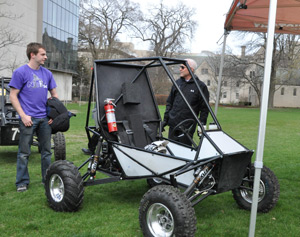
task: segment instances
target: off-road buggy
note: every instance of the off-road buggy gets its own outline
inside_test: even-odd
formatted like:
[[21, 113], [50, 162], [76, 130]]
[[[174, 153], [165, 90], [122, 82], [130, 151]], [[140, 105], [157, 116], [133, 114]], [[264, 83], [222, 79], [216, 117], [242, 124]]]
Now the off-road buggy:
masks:
[[[0, 79], [1, 86], [0, 91], [0, 146], [7, 146], [18, 145], [19, 141], [19, 116], [16, 111], [13, 107], [10, 101], [9, 97], [10, 89], [8, 85], [11, 79], [12, 78], [2, 77]], [[64, 160], [66, 156], [66, 150], [64, 133], [58, 132], [52, 136], [52, 149], [54, 150], [54, 154], [55, 160]], [[33, 145], [38, 147], [38, 141], [35, 135], [32, 141]]]
[[[56, 211], [77, 211], [83, 202], [84, 186], [108, 183], [122, 180], [147, 179], [148, 183], [152, 187], [142, 198], [139, 210], [139, 220], [142, 231], [145, 236], [193, 236], [196, 230], [196, 217], [193, 207], [207, 197], [213, 195], [227, 191], [232, 191], [234, 199], [240, 207], [248, 210], [251, 208], [254, 170], [251, 160], [253, 152], [224, 132], [206, 100], [206, 105], [209, 109], [214, 125], [205, 129], [192, 110], [190, 105], [175, 82], [174, 75], [180, 64], [185, 64], [191, 73], [190, 67], [184, 60], [160, 57], [150, 58], [106, 60], [95, 61], [86, 123], [87, 136], [91, 140], [91, 134], [96, 134], [98, 138], [98, 143], [95, 154], [90, 157], [78, 167], [68, 160], [54, 162], [47, 171], [45, 189], [46, 196], [50, 207]], [[175, 131], [181, 131], [178, 136], [188, 136], [188, 131], [196, 124], [203, 131], [198, 133], [198, 140], [189, 137], [194, 145], [190, 146], [168, 139], [162, 135], [162, 120], [151, 83], [153, 73], [166, 74], [193, 114], [195, 118], [182, 121], [176, 126]], [[279, 185], [276, 177], [270, 169], [263, 166], [260, 183], [258, 211], [267, 212], [274, 207], [279, 197]], [[96, 126], [89, 126], [90, 111], [94, 84], [96, 96]], [[96, 178], [97, 171], [106, 174], [108, 178]], [[81, 171], [85, 166], [87, 171]], [[199, 92], [203, 95], [198, 84]]]

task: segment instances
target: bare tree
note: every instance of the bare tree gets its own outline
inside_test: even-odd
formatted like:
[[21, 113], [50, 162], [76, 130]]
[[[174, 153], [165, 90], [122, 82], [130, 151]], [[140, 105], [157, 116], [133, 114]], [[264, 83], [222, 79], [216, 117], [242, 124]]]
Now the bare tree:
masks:
[[89, 95], [89, 86], [90, 88], [92, 70], [86, 67], [87, 65], [85, 62], [85, 58], [82, 57], [78, 57], [77, 68], [76, 67], [77, 74], [73, 74], [72, 79], [73, 88], [72, 91], [72, 96], [74, 97], [78, 97], [82, 98], [87, 99]]
[[[299, 55], [300, 50], [299, 41], [299, 36], [293, 35], [279, 34], [275, 34], [274, 39], [271, 74], [269, 96], [268, 107], [273, 109], [274, 105], [274, 96], [276, 89], [276, 85], [280, 85], [284, 82], [286, 83], [293, 78], [294, 73], [299, 67], [300, 58]], [[255, 33], [255, 37], [246, 43], [249, 50], [252, 54], [245, 58], [240, 58], [233, 56], [235, 65], [239, 65], [243, 70], [243, 77], [247, 80], [257, 93], [259, 100], [261, 96], [261, 91], [260, 91], [263, 80], [263, 73], [265, 62], [265, 54], [267, 38], [267, 33]], [[251, 67], [255, 69], [256, 74], [251, 76], [247, 73], [247, 69], [251, 68]], [[242, 33], [243, 37], [250, 33]]]
[[[18, 45], [22, 43], [23, 37], [19, 32], [12, 30], [9, 24], [1, 23], [0, 24], [0, 71], [7, 69], [8, 62], [6, 61], [5, 60], [5, 64], [1, 64], [5, 55], [9, 52], [9, 46], [14, 45]], [[0, 22], [4, 22], [1, 19], [5, 19], [5, 18], [14, 20], [19, 18], [23, 16], [14, 14], [10, 11], [6, 11], [0, 10], [0, 17]], [[3, 7], [13, 7], [13, 4], [6, 1], [0, 1], [0, 9], [3, 9]], [[10, 67], [15, 67], [11, 69], [14, 70], [16, 67], [16, 60], [13, 61]]]
[[[231, 55], [225, 55], [223, 68], [222, 79], [222, 85], [220, 93], [220, 97], [221, 99], [224, 92], [229, 92], [230, 94], [233, 92], [239, 93], [239, 88], [243, 88], [246, 84], [247, 80], [246, 70], [247, 64], [235, 63], [236, 56], [235, 58]], [[209, 76], [211, 81], [213, 82], [210, 87], [210, 99], [216, 102], [218, 90], [218, 86], [220, 66], [221, 54], [216, 54], [214, 55], [209, 55], [206, 60], [207, 64], [209, 65], [210, 71]], [[241, 103], [250, 102], [245, 96], [239, 97], [239, 102]], [[235, 103], [235, 99], [232, 99], [231, 96], [228, 98], [231, 98], [230, 103]]]
[[[261, 99], [261, 91], [263, 80], [263, 70], [264, 66], [262, 62], [261, 61], [262, 56], [261, 54], [261, 50], [254, 55], [250, 55], [239, 57], [235, 55], [230, 55], [229, 58], [230, 63], [233, 70], [232, 72], [234, 71], [239, 74], [238, 75], [235, 79], [241, 81], [243, 85], [247, 84], [251, 86], [253, 89], [256, 95], [258, 101], [258, 105], [260, 105]], [[250, 90], [249, 92], [249, 98], [250, 96]], [[250, 98], [247, 99], [250, 100]]]
[[120, 45], [118, 42], [118, 34], [122, 33], [122, 31], [128, 31], [131, 26], [137, 22], [140, 16], [139, 5], [128, 0], [87, 0], [82, 6], [82, 11], [80, 17], [80, 23], [79, 38], [81, 42], [81, 46], [86, 45], [92, 53], [94, 59], [107, 58], [112, 58], [113, 55], [123, 53], [120, 49]]
[[153, 50], [156, 56], [172, 56], [176, 53], [182, 53], [186, 51], [185, 46], [186, 42], [192, 39], [197, 25], [196, 21], [192, 20], [192, 18], [195, 14], [194, 9], [189, 8], [182, 3], [180, 3], [174, 7], [169, 7], [163, 4], [163, 0], [159, 5], [154, 7], [149, 11], [149, 15], [144, 17], [140, 26], [136, 30], [136, 37], [146, 42], [150, 42], [150, 50]]
[[[135, 29], [134, 37], [150, 44], [149, 50], [153, 51], [153, 55], [158, 56], [169, 57], [188, 51], [185, 48], [189, 40], [193, 39], [194, 32], [197, 26], [197, 24], [192, 18], [195, 14], [194, 10], [180, 3], [173, 7], [167, 6], [161, 1], [159, 5], [150, 7], [147, 14], [144, 15], [141, 21], [134, 25]], [[158, 94], [164, 94], [169, 93], [169, 88], [171, 84], [167, 76], [164, 72], [162, 68], [156, 68], [153, 73], [151, 78], [154, 91]]]
[[[219, 71], [220, 61], [220, 55], [218, 54], [211, 54], [210, 56], [209, 54], [205, 60], [209, 69], [208, 76], [210, 81], [212, 82], [210, 88], [210, 100], [216, 102], [217, 96], [218, 75]], [[227, 80], [228, 76], [225, 72], [227, 67], [228, 64], [226, 58], [227, 60], [227, 56], [224, 61], [224, 68], [225, 70], [223, 70], [222, 81]], [[224, 90], [223, 86], [222, 88], [221, 86], [220, 97], [221, 99]]]
[[104, 35], [103, 37], [104, 32], [101, 25], [96, 24], [93, 16], [88, 14], [86, 10], [82, 8], [82, 14], [80, 15], [79, 22], [79, 39], [80, 47], [83, 48], [85, 47], [88, 48], [92, 55], [93, 59], [99, 59], [98, 55], [104, 44]]

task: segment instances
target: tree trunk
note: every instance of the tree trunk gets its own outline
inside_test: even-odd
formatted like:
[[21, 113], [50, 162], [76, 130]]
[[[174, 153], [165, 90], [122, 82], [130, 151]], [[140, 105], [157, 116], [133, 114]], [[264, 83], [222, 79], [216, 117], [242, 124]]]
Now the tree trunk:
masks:
[[269, 109], [274, 108], [274, 101], [275, 87], [275, 83], [271, 81], [270, 86], [269, 94], [268, 107]]
[[274, 98], [275, 90], [276, 78], [277, 64], [275, 60], [277, 59], [274, 60], [274, 54], [276, 53], [273, 53], [273, 57], [271, 70], [270, 81], [269, 93], [268, 108], [273, 108], [274, 106]]
[[[276, 47], [278, 39], [277, 37], [274, 37], [273, 47], [272, 58], [271, 72], [270, 79], [269, 97], [268, 104], [268, 108], [273, 108], [274, 106], [274, 98], [275, 90], [276, 78], [276, 74], [278, 67], [278, 62], [280, 58], [281, 57], [277, 58], [276, 55]], [[280, 57], [280, 54], [279, 55]]]

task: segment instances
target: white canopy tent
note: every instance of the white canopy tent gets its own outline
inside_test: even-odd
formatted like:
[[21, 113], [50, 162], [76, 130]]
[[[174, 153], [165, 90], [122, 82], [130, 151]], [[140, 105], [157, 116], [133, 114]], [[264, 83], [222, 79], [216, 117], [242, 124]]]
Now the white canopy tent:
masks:
[[223, 46], [218, 83], [217, 99], [215, 106], [215, 114], [217, 115], [218, 104], [219, 100], [226, 44], [226, 41], [228, 33], [233, 30], [244, 31], [267, 32], [267, 45], [265, 55], [265, 64], [260, 116], [259, 130], [256, 153], [256, 159], [254, 163], [255, 171], [254, 185], [250, 223], [249, 230], [249, 236], [254, 236], [255, 232], [256, 221], [258, 200], [259, 186], [261, 174], [261, 170], [263, 167], [263, 156], [266, 125], [270, 82], [272, 62], [272, 56], [274, 36], [275, 33], [300, 34], [300, 0], [234, 0], [227, 14], [224, 27], [225, 29]]

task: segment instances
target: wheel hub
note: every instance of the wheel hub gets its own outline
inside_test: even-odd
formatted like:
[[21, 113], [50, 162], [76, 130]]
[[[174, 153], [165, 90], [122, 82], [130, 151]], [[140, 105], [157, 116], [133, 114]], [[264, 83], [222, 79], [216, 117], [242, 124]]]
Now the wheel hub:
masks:
[[153, 203], [148, 210], [147, 215], [147, 224], [149, 229], [152, 234], [153, 235], [159, 237], [165, 237], [172, 236], [174, 228], [174, 220], [172, 214], [168, 208], [164, 205], [160, 203]]
[[[247, 202], [252, 203], [253, 189], [253, 184], [251, 188], [251, 190], [247, 189], [241, 189], [240, 191], [242, 196]], [[260, 202], [264, 198], [266, 191], [265, 192], [265, 187], [264, 183], [260, 180], [259, 189], [258, 202]]]
[[162, 179], [158, 178], [153, 178], [153, 181], [157, 183], [157, 184], [161, 184], [163, 182]]
[[59, 202], [63, 200], [64, 194], [65, 192], [63, 180], [61, 178], [58, 174], [53, 174], [50, 179], [49, 186], [51, 196], [55, 202]]

